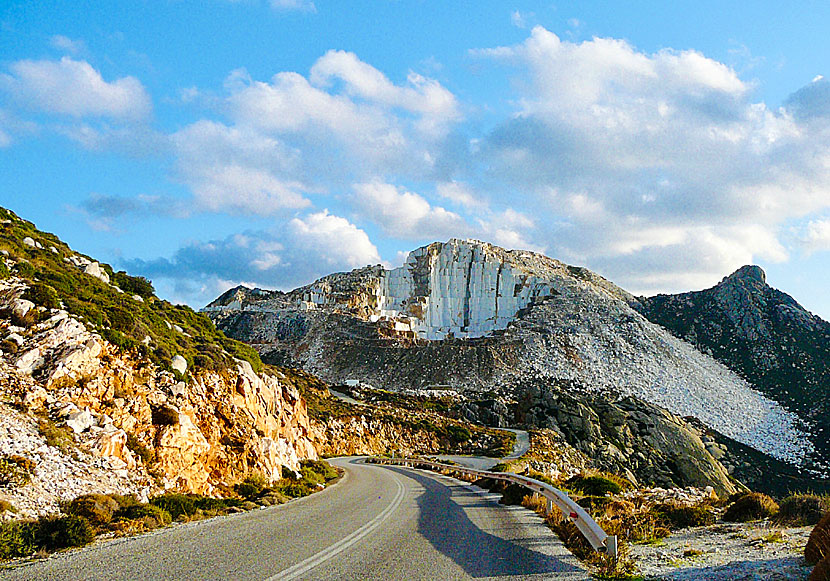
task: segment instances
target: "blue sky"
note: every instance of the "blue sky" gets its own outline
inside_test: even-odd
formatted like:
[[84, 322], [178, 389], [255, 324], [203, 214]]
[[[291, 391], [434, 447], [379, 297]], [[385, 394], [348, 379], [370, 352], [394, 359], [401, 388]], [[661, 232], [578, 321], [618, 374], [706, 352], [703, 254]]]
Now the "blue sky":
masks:
[[499, 2], [215, 0], [202, 2], [4, 2], [0, 14], [0, 203], [64, 239], [78, 250], [153, 280], [161, 296], [200, 307], [236, 283], [287, 289], [332, 272], [374, 263], [400, 264], [407, 251], [434, 240], [473, 237], [514, 248], [528, 248], [594, 270], [634, 293], [678, 292], [709, 287], [743, 264], [756, 263], [767, 269], [768, 281], [826, 319], [830, 317], [830, 92], [828, 80], [830, 7], [827, 3], [717, 2]]

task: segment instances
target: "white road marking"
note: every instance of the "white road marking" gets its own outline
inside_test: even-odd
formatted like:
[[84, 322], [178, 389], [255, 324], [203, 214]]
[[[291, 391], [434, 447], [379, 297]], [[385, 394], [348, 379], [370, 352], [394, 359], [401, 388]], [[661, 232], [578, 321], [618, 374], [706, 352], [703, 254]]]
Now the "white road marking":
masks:
[[335, 556], [354, 545], [385, 522], [400, 505], [405, 495], [405, 490], [397, 476], [393, 477], [397, 486], [397, 492], [391, 503], [373, 519], [343, 539], [310, 557], [266, 579], [265, 581], [288, 581], [296, 578]]

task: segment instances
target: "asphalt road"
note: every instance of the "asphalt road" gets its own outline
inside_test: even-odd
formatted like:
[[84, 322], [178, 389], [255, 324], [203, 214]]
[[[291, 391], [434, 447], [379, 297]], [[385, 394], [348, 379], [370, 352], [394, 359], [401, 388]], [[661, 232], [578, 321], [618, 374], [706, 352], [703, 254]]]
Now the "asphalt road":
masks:
[[454, 480], [423, 471], [361, 464], [357, 459], [341, 458], [331, 462], [346, 469], [346, 476], [339, 484], [311, 496], [280, 506], [194, 523], [182, 524], [137, 537], [98, 542], [86, 548], [59, 554], [35, 563], [0, 572], [0, 579], [98, 580], [219, 579], [270, 581], [296, 579], [380, 580], [455, 579], [589, 579], [588, 575], [537, 516], [522, 508], [497, 505], [498, 497]]

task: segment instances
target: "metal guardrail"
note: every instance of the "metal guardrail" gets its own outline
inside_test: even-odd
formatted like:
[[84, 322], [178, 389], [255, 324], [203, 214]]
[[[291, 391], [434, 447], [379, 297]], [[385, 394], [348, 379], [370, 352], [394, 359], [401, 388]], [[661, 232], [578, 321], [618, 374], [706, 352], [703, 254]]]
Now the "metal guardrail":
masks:
[[423, 459], [368, 457], [367, 461], [373, 463], [398, 465], [407, 467], [418, 468], [424, 467], [432, 469], [447, 470], [466, 475], [504, 481], [523, 486], [533, 492], [538, 493], [545, 497], [548, 502], [548, 511], [553, 504], [560, 510], [565, 517], [570, 519], [595, 550], [609, 555], [613, 557], [617, 557], [617, 535], [609, 535], [595, 522], [587, 511], [579, 505], [564, 492], [548, 484], [532, 478], [513, 473], [484, 471], [457, 465], [446, 464]]

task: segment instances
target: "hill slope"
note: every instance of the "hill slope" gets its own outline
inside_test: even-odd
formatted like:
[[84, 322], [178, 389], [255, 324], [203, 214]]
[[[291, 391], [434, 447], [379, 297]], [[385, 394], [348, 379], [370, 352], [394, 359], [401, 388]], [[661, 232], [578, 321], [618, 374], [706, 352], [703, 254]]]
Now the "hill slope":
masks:
[[724, 434], [784, 461], [801, 462], [812, 448], [798, 427], [798, 418], [759, 393], [731, 370], [649, 321], [629, 305], [637, 300], [626, 292], [589, 271], [530, 252], [509, 251], [478, 241], [453, 240], [413, 250], [403, 267], [389, 271], [378, 266], [332, 275], [288, 293], [234, 288], [204, 309], [225, 332], [256, 347], [265, 360], [300, 366], [336, 384], [351, 379], [395, 389], [422, 388], [437, 383], [475, 394], [495, 393], [520, 401], [528, 384], [567, 385], [571, 391], [602, 395], [612, 400], [628, 396], [659, 405], [680, 416], [693, 416]]
[[0, 461], [17, 456], [27, 467], [29, 484], [4, 487], [0, 495], [27, 515], [57, 510], [57, 501], [92, 492], [133, 492], [144, 496], [159, 488], [220, 495], [251, 472], [259, 472], [272, 481], [280, 477], [284, 466], [297, 470], [303, 458], [316, 458], [306, 406], [290, 373], [264, 369], [259, 357], [250, 347], [223, 335], [204, 315], [157, 298], [149, 281], [121, 273], [75, 252], [54, 236], [0, 208], [0, 437]]
[[830, 323], [810, 313], [788, 295], [767, 285], [765, 273], [758, 266], [744, 266], [712, 288], [697, 292], [641, 298], [635, 306], [651, 321], [659, 324], [737, 372], [763, 394], [795, 413], [806, 422], [816, 448], [824, 458], [830, 458]]

